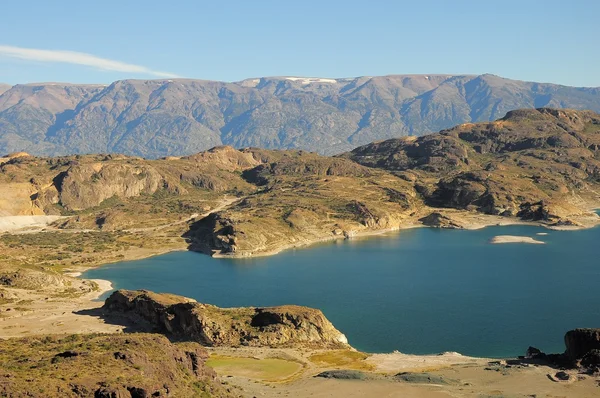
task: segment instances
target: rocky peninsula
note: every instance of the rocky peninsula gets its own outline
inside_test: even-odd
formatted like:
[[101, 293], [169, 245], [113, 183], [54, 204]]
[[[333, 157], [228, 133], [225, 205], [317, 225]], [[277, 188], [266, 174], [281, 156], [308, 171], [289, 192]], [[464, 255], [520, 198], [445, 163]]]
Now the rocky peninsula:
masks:
[[117, 312], [140, 324], [140, 327], [166, 334], [175, 338], [195, 341], [210, 347], [296, 347], [338, 349], [349, 348], [347, 338], [329, 322], [320, 310], [293, 305], [259, 308], [221, 308], [211, 305], [199, 303], [192, 299], [168, 294], [157, 294], [147, 291], [135, 291], [117, 290], [106, 300], [103, 309], [109, 312]]

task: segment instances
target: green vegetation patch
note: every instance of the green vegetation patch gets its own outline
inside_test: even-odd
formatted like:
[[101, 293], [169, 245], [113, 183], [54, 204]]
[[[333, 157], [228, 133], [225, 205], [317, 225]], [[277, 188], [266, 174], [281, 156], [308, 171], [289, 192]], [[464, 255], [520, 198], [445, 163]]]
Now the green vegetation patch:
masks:
[[324, 367], [335, 367], [360, 370], [373, 370], [374, 366], [366, 362], [368, 355], [361, 352], [349, 350], [333, 350], [335, 351], [330, 351], [314, 354], [308, 359], [315, 364]]
[[238, 376], [265, 381], [283, 381], [292, 377], [297, 373], [302, 370], [302, 364], [292, 361], [282, 359], [272, 358], [261, 359], [245, 357], [233, 357], [214, 355], [207, 360], [206, 364], [217, 372], [221, 376]]

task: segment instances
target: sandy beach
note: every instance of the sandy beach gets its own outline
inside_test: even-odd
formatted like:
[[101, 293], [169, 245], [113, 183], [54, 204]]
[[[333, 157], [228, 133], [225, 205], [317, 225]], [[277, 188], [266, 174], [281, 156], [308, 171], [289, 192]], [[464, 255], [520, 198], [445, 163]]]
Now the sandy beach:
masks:
[[0, 216], [0, 233], [9, 232], [13, 233], [19, 231], [23, 232], [29, 230], [37, 231], [46, 227], [50, 224], [56, 221], [68, 217], [58, 216], [34, 215], [24, 215], [20, 216]]
[[[25, 308], [21, 309], [17, 308], [20, 304], [18, 302], [13, 305], [5, 305], [0, 318], [0, 338], [20, 337], [51, 334], [104, 333], [123, 332], [123, 326], [108, 324], [99, 316], [93, 315], [93, 311], [101, 307], [104, 302], [96, 300], [106, 292], [112, 290], [112, 283], [105, 280], [93, 279], [99, 289], [77, 297], [52, 297], [47, 294], [27, 290], [13, 289], [18, 295], [21, 303], [27, 303]], [[72, 275], [81, 274], [77, 272]]]
[[531, 237], [523, 236], [501, 235], [493, 237], [490, 241], [490, 243], [495, 244], [517, 243], [534, 244], [545, 244], [545, 242], [537, 240]]

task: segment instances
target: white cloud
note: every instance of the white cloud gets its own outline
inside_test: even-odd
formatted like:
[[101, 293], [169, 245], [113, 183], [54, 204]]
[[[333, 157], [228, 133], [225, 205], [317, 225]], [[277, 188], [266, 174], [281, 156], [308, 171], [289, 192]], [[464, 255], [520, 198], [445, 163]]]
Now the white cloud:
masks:
[[34, 49], [0, 45], [0, 56], [4, 56], [21, 59], [45, 62], [64, 63], [74, 64], [88, 66], [103, 70], [145, 74], [159, 77], [176, 78], [180, 76], [167, 72], [156, 71], [140, 65], [130, 64], [108, 59], [98, 57], [91, 54], [70, 51]]

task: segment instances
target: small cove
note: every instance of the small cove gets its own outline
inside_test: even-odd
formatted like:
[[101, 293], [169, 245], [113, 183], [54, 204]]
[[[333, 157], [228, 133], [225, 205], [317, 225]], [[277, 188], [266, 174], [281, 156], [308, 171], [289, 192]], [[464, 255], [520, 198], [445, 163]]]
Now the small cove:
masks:
[[[551, 231], [540, 227], [517, 225], [473, 230], [441, 230], [429, 228], [411, 229], [388, 235], [323, 244], [303, 249], [286, 251], [274, 256], [245, 259], [215, 259], [194, 252], [176, 252], [141, 260], [111, 264], [86, 272], [83, 277], [111, 280], [115, 288], [144, 289], [178, 294], [223, 307], [295, 304], [319, 308], [357, 349], [369, 352], [389, 352], [396, 350], [406, 353], [421, 354], [454, 351], [473, 356], [502, 357], [522, 355], [530, 344], [548, 352], [564, 351], [563, 336], [567, 330], [578, 327], [600, 327], [600, 309], [596, 304], [600, 296], [600, 261], [595, 247], [600, 240], [600, 228], [576, 231]], [[547, 244], [541, 245], [518, 243], [490, 244], [488, 240], [498, 235], [530, 236]]]

